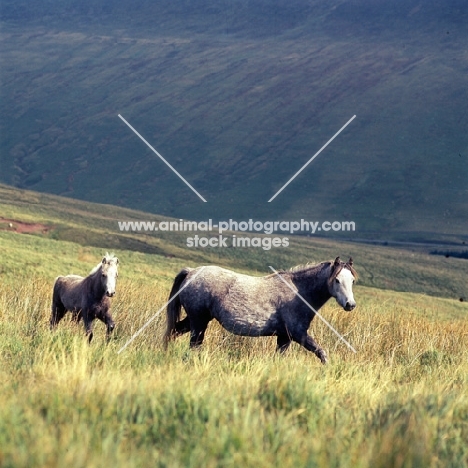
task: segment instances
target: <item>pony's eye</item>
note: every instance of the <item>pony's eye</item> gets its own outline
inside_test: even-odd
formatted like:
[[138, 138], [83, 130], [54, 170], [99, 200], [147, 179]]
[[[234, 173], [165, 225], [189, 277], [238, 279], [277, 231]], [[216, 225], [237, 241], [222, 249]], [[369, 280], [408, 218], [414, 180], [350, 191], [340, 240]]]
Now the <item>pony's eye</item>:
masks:
[[336, 284], [340, 284], [340, 282], [338, 278], [335, 278], [335, 282]]
[[102, 275], [103, 278], [106, 278], [107, 276], [104, 272]]

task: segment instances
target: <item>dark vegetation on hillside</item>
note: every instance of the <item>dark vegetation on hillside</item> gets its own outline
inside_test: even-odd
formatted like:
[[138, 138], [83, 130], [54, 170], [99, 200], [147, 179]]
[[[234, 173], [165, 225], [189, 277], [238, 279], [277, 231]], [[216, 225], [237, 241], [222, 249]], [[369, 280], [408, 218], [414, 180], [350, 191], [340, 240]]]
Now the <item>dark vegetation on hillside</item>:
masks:
[[[467, 84], [468, 8], [465, 2], [342, 1], [338, 2], [267, 0], [196, 1], [5, 1], [1, 3], [2, 71], [0, 134], [0, 180], [10, 185], [190, 219], [225, 218], [352, 220], [357, 224], [356, 238], [458, 242], [466, 239], [468, 180], [468, 90]], [[116, 117], [120, 112], [209, 202], [203, 203]], [[358, 118], [272, 203], [266, 202], [354, 113]]]
[[446, 251], [440, 250], [435, 250], [430, 252], [432, 253], [430, 254], [437, 255], [442, 255], [446, 257], [447, 258], [451, 257], [464, 259], [468, 259], [468, 251], [460, 251], [444, 250]]

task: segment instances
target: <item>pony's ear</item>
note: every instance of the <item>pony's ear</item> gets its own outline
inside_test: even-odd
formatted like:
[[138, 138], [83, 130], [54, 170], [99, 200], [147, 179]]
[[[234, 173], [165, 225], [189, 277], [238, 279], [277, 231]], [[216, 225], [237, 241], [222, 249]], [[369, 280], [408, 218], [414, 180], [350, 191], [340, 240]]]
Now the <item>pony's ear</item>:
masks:
[[340, 258], [339, 256], [335, 258], [334, 262], [334, 266], [335, 268], [339, 266], [341, 263]]
[[352, 257], [350, 257], [347, 263], [348, 265], [352, 267], [353, 265], [353, 261]]

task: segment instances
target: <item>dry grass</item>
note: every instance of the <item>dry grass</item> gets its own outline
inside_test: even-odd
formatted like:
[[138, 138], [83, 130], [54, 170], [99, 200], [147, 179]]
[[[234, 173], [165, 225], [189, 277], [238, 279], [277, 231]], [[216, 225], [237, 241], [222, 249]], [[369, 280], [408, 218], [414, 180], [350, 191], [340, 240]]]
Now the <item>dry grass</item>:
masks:
[[5, 466], [343, 466], [463, 466], [467, 464], [468, 404], [466, 393], [468, 366], [466, 306], [448, 300], [357, 288], [358, 309], [349, 315], [330, 302], [322, 312], [358, 351], [354, 356], [320, 321], [313, 321], [312, 331], [331, 356], [330, 365], [322, 366], [316, 357], [294, 344], [284, 357], [276, 356], [274, 338], [244, 338], [232, 336], [212, 322], [202, 351], [188, 352], [188, 337], [180, 337], [165, 353], [161, 346], [165, 317], [159, 316], [123, 353], [116, 352], [166, 301], [170, 282], [121, 280], [113, 307], [117, 327], [113, 341], [106, 346], [104, 326], [96, 322], [94, 342], [88, 347], [83, 330], [65, 319], [53, 334], [48, 329], [51, 280], [40, 278], [0, 287], [0, 392], [3, 403], [0, 412], [0, 465]]

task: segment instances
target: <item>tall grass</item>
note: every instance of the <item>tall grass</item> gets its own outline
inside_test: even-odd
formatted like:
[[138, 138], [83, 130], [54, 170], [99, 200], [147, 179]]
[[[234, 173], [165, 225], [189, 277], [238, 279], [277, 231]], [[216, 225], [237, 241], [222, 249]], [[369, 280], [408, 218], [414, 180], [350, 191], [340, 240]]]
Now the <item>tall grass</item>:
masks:
[[113, 466], [194, 466], [351, 466], [355, 467], [468, 466], [468, 398], [465, 390], [468, 383], [468, 366], [466, 306], [446, 300], [357, 288], [358, 308], [349, 315], [330, 302], [322, 312], [358, 351], [354, 355], [316, 318], [310, 330], [328, 352], [331, 364], [323, 367], [315, 356], [294, 344], [282, 358], [274, 353], [274, 338], [243, 338], [230, 335], [212, 322], [202, 350], [188, 352], [188, 336], [177, 339], [165, 353], [160, 342], [165, 322], [160, 314], [145, 331], [119, 355], [118, 350], [166, 302], [169, 282], [121, 280], [112, 306], [117, 325], [112, 342], [105, 344], [105, 326], [96, 322], [94, 343], [88, 346], [83, 329], [65, 318], [54, 333], [48, 330], [51, 280], [39, 277], [0, 286], [0, 465], [7, 467], [62, 466], [90, 467]]

